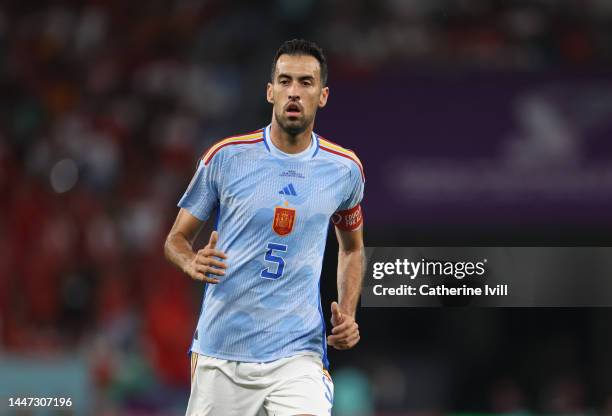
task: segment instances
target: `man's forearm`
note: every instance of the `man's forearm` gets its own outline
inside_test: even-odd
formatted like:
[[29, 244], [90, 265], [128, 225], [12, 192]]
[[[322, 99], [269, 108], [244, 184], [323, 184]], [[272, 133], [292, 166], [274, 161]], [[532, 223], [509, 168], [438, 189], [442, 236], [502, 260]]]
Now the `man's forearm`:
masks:
[[185, 273], [188, 273], [187, 268], [195, 256], [191, 242], [181, 233], [172, 233], [167, 238], [164, 247], [164, 251], [166, 259], [175, 265], [177, 268]]
[[362, 247], [354, 250], [340, 250], [338, 256], [337, 285], [338, 283], [338, 302], [342, 312], [349, 314], [354, 317], [362, 286], [364, 263], [364, 252]]

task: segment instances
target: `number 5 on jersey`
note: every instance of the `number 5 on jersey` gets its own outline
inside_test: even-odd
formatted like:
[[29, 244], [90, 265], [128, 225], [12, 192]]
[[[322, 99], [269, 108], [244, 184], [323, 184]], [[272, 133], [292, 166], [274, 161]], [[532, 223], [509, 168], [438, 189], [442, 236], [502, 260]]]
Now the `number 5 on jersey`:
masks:
[[267, 243], [267, 250], [265, 256], [265, 261], [276, 264], [276, 268], [274, 272], [270, 270], [274, 266], [267, 267], [261, 271], [260, 276], [261, 278], [270, 279], [274, 280], [279, 278], [283, 275], [285, 264], [284, 259], [279, 255], [275, 255], [274, 252], [287, 253], [287, 245], [275, 243]]

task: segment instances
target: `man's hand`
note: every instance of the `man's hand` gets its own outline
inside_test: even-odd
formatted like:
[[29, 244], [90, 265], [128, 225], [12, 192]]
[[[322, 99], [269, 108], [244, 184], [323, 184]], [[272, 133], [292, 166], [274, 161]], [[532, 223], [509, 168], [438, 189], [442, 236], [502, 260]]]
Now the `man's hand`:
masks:
[[332, 335], [327, 337], [327, 344], [337, 349], [342, 350], [349, 349], [356, 345], [360, 339], [358, 325], [351, 315], [342, 313], [337, 302], [332, 302], [331, 308], [332, 314], [331, 320], [332, 328]]
[[218, 235], [217, 231], [212, 231], [208, 244], [202, 249], [198, 251], [187, 266], [185, 271], [192, 279], [202, 281], [213, 284], [220, 283], [217, 278], [206, 276], [209, 274], [220, 276], [224, 276], [227, 265], [216, 258], [227, 259], [226, 253], [215, 249], [218, 239]]

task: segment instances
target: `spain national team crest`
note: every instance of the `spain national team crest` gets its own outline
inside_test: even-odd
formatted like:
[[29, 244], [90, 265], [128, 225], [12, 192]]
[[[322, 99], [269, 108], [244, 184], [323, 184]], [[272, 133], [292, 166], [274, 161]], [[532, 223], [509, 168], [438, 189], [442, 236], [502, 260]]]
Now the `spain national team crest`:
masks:
[[296, 214], [296, 210], [292, 208], [280, 207], [275, 207], [274, 216], [272, 227], [275, 233], [281, 236], [289, 235], [292, 231], [294, 226]]

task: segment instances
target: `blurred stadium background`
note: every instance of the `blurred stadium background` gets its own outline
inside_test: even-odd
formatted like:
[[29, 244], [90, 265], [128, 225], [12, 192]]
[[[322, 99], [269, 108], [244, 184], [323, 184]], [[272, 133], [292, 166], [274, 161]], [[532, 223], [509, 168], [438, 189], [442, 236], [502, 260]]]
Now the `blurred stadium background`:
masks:
[[[319, 114], [317, 132], [358, 152], [366, 169], [366, 244], [370, 246], [417, 245], [610, 245], [612, 226], [612, 2], [608, 0], [386, 0], [164, 1], [132, 2], [113, 0], [35, 2], [7, 0], [0, 3], [0, 398], [0, 414], [182, 415], [188, 398], [189, 362], [186, 353], [198, 314], [202, 288], [166, 264], [161, 248], [199, 155], [217, 139], [267, 125], [271, 114], [264, 93], [272, 58], [281, 41], [299, 36], [319, 42], [329, 56], [331, 97], [328, 107]], [[607, 309], [367, 309], [358, 312], [363, 341], [355, 350], [329, 353], [336, 385], [336, 415], [551, 414], [612, 414], [612, 313]], [[7, 408], [7, 397], [42, 394], [72, 398], [75, 407], [61, 412]], [[335, 242], [330, 238], [322, 280], [324, 308], [335, 298]]]

